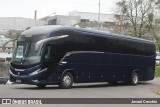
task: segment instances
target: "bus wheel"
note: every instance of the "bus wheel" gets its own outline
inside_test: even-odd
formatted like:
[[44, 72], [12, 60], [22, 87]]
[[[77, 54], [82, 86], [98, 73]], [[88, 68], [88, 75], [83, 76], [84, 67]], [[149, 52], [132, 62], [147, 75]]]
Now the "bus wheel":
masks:
[[134, 72], [132, 74], [132, 79], [130, 83], [132, 84], [130, 85], [137, 85], [139, 81], [139, 78], [138, 73]]
[[73, 77], [71, 73], [68, 72], [64, 73], [64, 74], [61, 79], [59, 86], [60, 88], [67, 89], [71, 88], [73, 84]]
[[45, 88], [47, 86], [45, 85], [35, 85], [39, 88]]

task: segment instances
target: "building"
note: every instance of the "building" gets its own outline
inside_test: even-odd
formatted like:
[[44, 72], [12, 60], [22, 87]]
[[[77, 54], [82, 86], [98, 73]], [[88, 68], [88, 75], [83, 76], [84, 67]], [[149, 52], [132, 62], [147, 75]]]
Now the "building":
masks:
[[[79, 16], [81, 18], [81, 22], [98, 22], [98, 13], [83, 12], [73, 11], [71, 12], [69, 12], [69, 16]], [[102, 14], [101, 12], [100, 17], [100, 21], [99, 19], [100, 23], [107, 23], [114, 24], [116, 20], [115, 15], [116, 14]]]
[[31, 27], [45, 25], [45, 22], [41, 20], [29, 19], [30, 18], [15, 17], [0, 17], [0, 29], [5, 30], [24, 30], [29, 27]]
[[46, 22], [46, 25], [74, 25], [81, 22], [79, 21], [81, 20], [79, 16], [72, 16], [60, 15], [57, 15], [53, 16], [49, 16], [39, 19]]

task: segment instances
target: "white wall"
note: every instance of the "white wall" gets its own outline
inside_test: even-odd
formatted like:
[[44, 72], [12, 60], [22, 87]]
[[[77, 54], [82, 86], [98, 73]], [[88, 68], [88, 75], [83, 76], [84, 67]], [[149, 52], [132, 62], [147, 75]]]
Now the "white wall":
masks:
[[57, 20], [57, 24], [60, 25], [74, 25], [80, 22], [80, 17], [74, 16], [68, 16], [59, 15], [55, 16]]
[[36, 23], [34, 19], [30, 19], [18, 17], [0, 17], [0, 29], [9, 30], [13, 29], [16, 30], [24, 30], [28, 27], [34, 27], [36, 24], [36, 26], [45, 25], [45, 22], [40, 20], [37, 20]]
[[[81, 19], [89, 19], [91, 21], [98, 21], [98, 13], [95, 13], [83, 12], [71, 11], [73, 12], [69, 12], [69, 16], [80, 16]], [[115, 20], [114, 14], [100, 14], [100, 22], [115, 22], [116, 18]]]

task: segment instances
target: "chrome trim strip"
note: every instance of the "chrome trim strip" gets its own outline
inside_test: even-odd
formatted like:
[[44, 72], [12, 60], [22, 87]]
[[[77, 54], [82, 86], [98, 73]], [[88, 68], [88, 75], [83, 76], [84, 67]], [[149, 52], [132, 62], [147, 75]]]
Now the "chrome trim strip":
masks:
[[94, 51], [71, 51], [70, 54], [74, 54], [81, 53], [104, 53], [106, 52]]
[[13, 69], [16, 71], [21, 71], [19, 72], [24, 71], [25, 71], [25, 69]]
[[63, 64], [67, 64], [67, 62], [63, 62], [65, 61], [61, 62]]

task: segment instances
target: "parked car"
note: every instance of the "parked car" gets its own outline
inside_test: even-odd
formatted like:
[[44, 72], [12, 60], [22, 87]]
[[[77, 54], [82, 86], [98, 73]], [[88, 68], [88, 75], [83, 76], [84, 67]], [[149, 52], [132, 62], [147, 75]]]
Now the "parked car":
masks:
[[0, 84], [6, 84], [9, 79], [5, 77], [0, 77]]
[[158, 55], [156, 55], [156, 66], [159, 66], [160, 64], [160, 56]]

